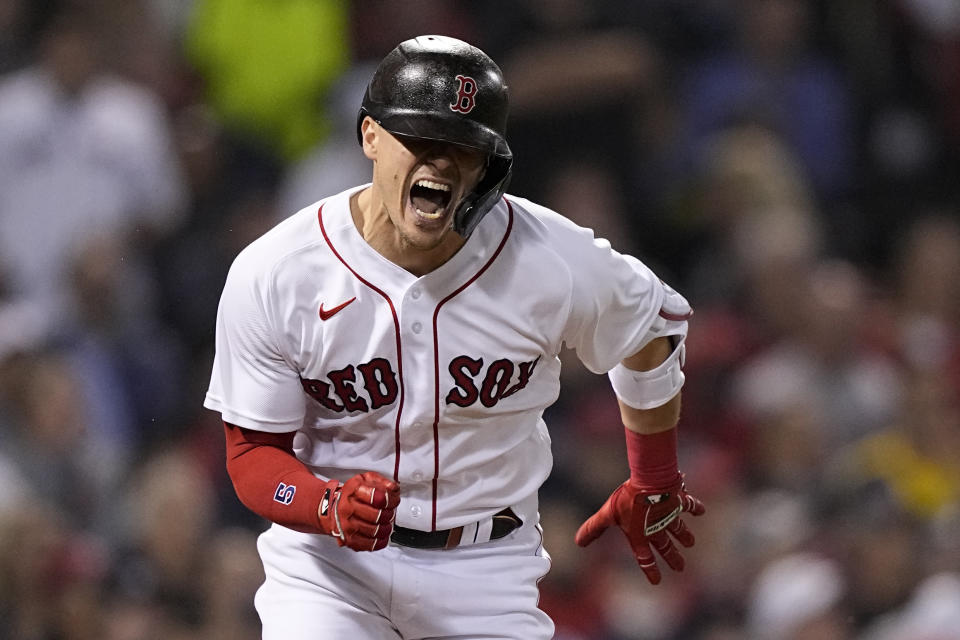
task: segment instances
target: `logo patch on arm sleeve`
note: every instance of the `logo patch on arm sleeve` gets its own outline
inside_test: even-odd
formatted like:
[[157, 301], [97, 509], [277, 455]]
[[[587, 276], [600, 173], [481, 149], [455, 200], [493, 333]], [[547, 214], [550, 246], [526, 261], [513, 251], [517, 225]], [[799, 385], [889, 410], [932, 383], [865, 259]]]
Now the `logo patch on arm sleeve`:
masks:
[[280, 481], [277, 488], [273, 499], [281, 504], [288, 505], [292, 502], [296, 491], [296, 485], [288, 485]]

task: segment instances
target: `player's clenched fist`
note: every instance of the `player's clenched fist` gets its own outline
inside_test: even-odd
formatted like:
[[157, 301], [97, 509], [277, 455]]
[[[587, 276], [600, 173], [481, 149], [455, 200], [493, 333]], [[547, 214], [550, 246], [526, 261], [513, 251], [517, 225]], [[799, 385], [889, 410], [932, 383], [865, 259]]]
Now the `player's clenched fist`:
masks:
[[399, 503], [399, 485], [377, 473], [368, 471], [354, 476], [341, 485], [336, 479], [329, 482], [318, 509], [321, 526], [331, 535], [338, 538], [338, 544], [359, 551], [375, 551], [387, 546], [392, 531], [396, 508]]
[[602, 534], [609, 526], [616, 524], [622, 529], [642, 570], [652, 584], [658, 584], [662, 577], [652, 550], [653, 548], [674, 571], [683, 571], [684, 560], [668, 534], [673, 535], [685, 548], [694, 545], [694, 537], [679, 516], [683, 511], [696, 516], [705, 513], [705, 507], [700, 501], [687, 493], [681, 475], [673, 484], [662, 488], [642, 487], [628, 480], [616, 489], [597, 513], [590, 517], [578, 530], [575, 540], [578, 545], [586, 546]]

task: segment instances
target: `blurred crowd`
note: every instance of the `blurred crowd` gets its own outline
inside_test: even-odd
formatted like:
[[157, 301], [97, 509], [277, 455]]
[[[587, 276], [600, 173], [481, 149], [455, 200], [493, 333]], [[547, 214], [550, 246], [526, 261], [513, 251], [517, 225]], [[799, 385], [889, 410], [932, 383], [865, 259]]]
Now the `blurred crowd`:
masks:
[[507, 135], [517, 160], [510, 191], [550, 206], [644, 260], [693, 303], [680, 441], [688, 489], [707, 503], [707, 515], [688, 521], [699, 542], [686, 553], [687, 569], [650, 588], [617, 531], [585, 550], [573, 545], [573, 533], [627, 473], [619, 412], [605, 376], [591, 375], [565, 352], [564, 391], [547, 416], [557, 465], [540, 498], [551, 571], [541, 584], [541, 605], [557, 622], [557, 640], [947, 640], [960, 638], [960, 180], [960, 6], [954, 0], [604, 0], [405, 0], [0, 0], [0, 638], [16, 640], [252, 640], [260, 635], [252, 596], [263, 577], [254, 539], [267, 525], [238, 504], [226, 473], [219, 416], [201, 408], [212, 358], [214, 319], [221, 286], [234, 255], [252, 239], [303, 206], [370, 178], [353, 129], [362, 91], [376, 62], [402, 39], [429, 32], [461, 37], [483, 48], [503, 67], [514, 105]]

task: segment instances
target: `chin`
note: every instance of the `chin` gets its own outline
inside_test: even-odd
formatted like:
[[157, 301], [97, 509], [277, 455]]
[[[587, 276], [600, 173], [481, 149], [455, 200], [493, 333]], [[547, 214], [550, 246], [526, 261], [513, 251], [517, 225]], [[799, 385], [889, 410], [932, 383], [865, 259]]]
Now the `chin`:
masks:
[[446, 227], [436, 231], [431, 230], [427, 231], [416, 228], [410, 233], [404, 233], [403, 236], [409, 245], [419, 250], [429, 250], [440, 246], [453, 229]]

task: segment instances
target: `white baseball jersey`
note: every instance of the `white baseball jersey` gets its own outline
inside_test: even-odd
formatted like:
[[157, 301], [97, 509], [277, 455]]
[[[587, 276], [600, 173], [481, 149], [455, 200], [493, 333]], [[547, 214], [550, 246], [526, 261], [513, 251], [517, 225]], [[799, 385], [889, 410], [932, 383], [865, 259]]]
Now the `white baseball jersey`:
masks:
[[647, 343], [665, 295], [664, 285], [641, 261], [612, 250], [609, 243], [558, 214], [522, 198], [505, 196], [485, 217], [460, 250], [439, 268], [419, 278], [388, 261], [365, 242], [350, 215], [349, 198], [361, 186], [314, 204], [291, 216], [241, 252], [230, 269], [218, 312], [215, 361], [205, 407], [221, 412], [225, 421], [250, 429], [274, 432], [300, 430], [294, 442], [295, 453], [318, 477], [344, 479], [368, 469], [395, 479], [402, 489], [396, 524], [419, 530], [445, 529], [473, 523], [535, 494], [552, 469], [550, 439], [541, 414], [558, 398], [561, 346], [570, 345], [590, 370], [604, 373]]

